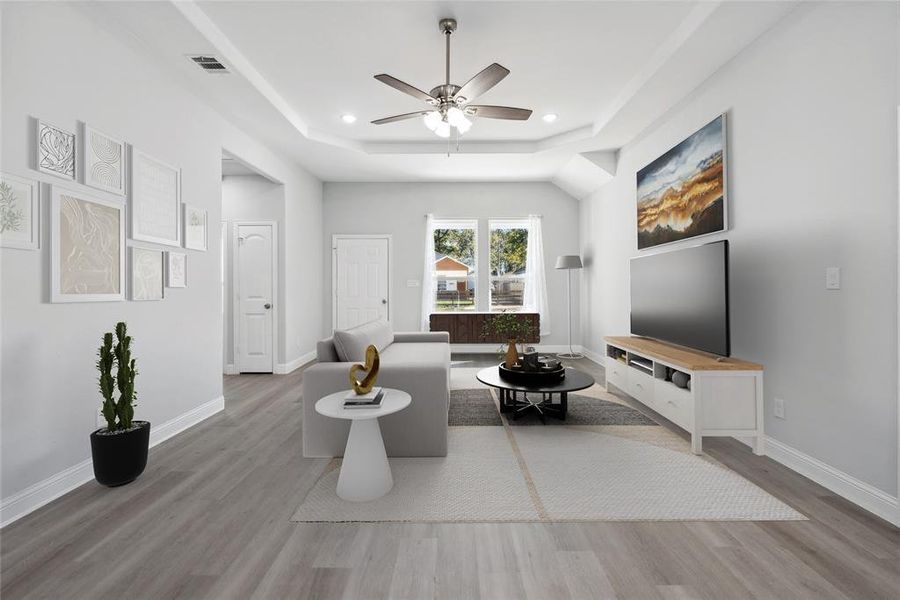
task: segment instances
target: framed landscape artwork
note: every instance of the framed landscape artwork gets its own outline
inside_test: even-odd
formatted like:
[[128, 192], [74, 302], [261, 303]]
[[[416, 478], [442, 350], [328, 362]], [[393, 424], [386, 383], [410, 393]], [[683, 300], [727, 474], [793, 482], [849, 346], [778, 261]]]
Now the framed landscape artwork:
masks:
[[131, 174], [131, 238], [136, 240], [180, 247], [180, 172], [177, 168], [155, 159], [132, 147]]
[[145, 301], [162, 300], [164, 295], [164, 267], [163, 262], [164, 254], [162, 250], [134, 246], [130, 248], [131, 253], [130, 276], [130, 298], [134, 301]]
[[36, 119], [36, 167], [39, 171], [71, 180], [76, 180], [76, 138], [75, 134], [41, 120]]
[[124, 142], [103, 133], [85, 124], [83, 140], [84, 174], [84, 184], [119, 195], [125, 195], [125, 146]]
[[5, 173], [0, 173], [0, 247], [34, 250], [40, 248], [40, 183], [34, 180], [28, 179]]
[[53, 186], [51, 194], [51, 302], [124, 301], [125, 262], [125, 208], [122, 202], [95, 197], [84, 192]]
[[727, 230], [726, 165], [726, 146], [725, 115], [722, 114], [671, 149], [637, 172], [637, 227], [638, 249], [645, 249], [673, 242]]
[[166, 251], [166, 287], [173, 288], [182, 288], [186, 287], [186, 265], [187, 257], [186, 253]]
[[184, 247], [188, 249], [207, 251], [207, 211], [184, 203]]

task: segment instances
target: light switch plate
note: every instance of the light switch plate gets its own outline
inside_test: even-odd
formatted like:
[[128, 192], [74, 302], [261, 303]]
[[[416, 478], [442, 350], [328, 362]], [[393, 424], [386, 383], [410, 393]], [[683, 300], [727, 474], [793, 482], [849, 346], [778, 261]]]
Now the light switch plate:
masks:
[[407, 280], [406, 284], [408, 288], [412, 288], [419, 287], [421, 281], [417, 280]]
[[826, 267], [825, 273], [826, 289], [831, 290], [836, 290], [841, 289], [841, 275], [839, 267]]

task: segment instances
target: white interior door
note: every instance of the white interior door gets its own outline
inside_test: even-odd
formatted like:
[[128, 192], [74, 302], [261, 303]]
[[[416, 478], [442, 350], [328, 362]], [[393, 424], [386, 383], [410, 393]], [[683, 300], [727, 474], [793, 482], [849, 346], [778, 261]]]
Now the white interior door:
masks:
[[274, 235], [274, 224], [236, 224], [237, 245], [235, 250], [237, 301], [237, 345], [235, 362], [238, 372], [273, 372], [274, 281], [275, 277], [273, 259]]
[[333, 250], [334, 329], [347, 329], [380, 318], [389, 320], [390, 310], [389, 283], [390, 246], [388, 237], [336, 237]]

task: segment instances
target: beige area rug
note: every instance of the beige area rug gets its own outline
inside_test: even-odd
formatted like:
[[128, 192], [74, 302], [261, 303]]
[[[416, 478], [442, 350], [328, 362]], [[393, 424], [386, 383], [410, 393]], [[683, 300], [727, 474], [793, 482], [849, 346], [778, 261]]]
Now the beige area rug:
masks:
[[391, 458], [394, 488], [382, 498], [365, 504], [340, 500], [335, 493], [340, 460], [334, 460], [299, 505], [291, 520], [299, 522], [500, 522], [640, 520], [663, 521], [701, 520], [720, 521], [773, 520], [801, 520], [805, 517], [741, 476], [708, 458], [695, 456], [682, 447], [688, 444], [670, 432], [669, 438], [661, 439], [658, 427], [613, 426], [579, 427], [503, 427], [451, 427], [449, 431], [449, 454], [442, 458]]

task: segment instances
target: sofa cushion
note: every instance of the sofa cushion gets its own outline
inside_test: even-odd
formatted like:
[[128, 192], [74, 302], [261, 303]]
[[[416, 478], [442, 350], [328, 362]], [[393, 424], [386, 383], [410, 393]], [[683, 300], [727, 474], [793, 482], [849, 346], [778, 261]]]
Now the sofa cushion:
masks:
[[399, 343], [392, 344], [381, 353], [381, 365], [437, 365], [446, 366], [449, 370], [450, 360], [450, 344], [419, 342]]
[[334, 346], [342, 362], [365, 361], [365, 351], [370, 344], [375, 346], [381, 352], [393, 343], [394, 336], [390, 325], [387, 321], [380, 319], [346, 330], [335, 330], [333, 334]]

